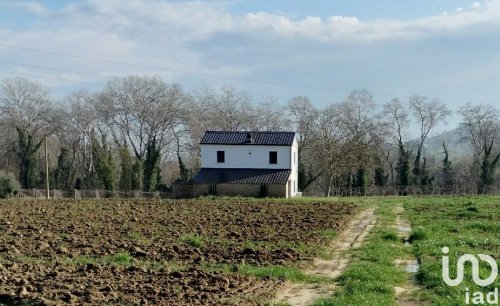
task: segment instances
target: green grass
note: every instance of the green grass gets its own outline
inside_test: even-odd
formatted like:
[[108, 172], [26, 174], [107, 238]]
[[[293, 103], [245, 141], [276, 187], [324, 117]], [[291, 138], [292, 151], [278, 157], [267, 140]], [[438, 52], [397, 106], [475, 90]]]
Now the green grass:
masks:
[[181, 242], [188, 245], [192, 247], [199, 248], [203, 246], [204, 242], [204, 240], [202, 236], [196, 233], [188, 233], [181, 236], [180, 239]]
[[395, 297], [394, 286], [404, 283], [407, 279], [407, 274], [400, 268], [394, 266], [394, 259], [406, 256], [405, 250], [400, 242], [397, 233], [391, 226], [394, 222], [396, 216], [392, 209], [392, 205], [385, 205], [388, 203], [381, 203], [376, 210], [377, 216], [377, 224], [367, 238], [363, 246], [358, 249], [353, 251], [353, 261], [344, 272], [337, 280], [340, 286], [332, 296], [321, 299], [315, 302], [313, 306], [346, 305], [367, 305], [371, 306], [384, 305], [395, 305]]
[[[464, 281], [460, 286], [452, 287], [445, 284], [442, 278], [442, 247], [449, 247], [450, 271], [456, 271], [456, 262], [461, 255], [468, 254], [475, 255], [483, 253], [493, 256], [498, 264], [500, 257], [500, 197], [427, 197], [429, 198], [408, 199], [405, 203], [408, 218], [414, 226], [414, 230], [412, 234], [415, 254], [421, 261], [421, 268], [417, 276], [421, 284], [425, 289], [420, 292], [420, 296], [431, 305], [465, 305], [465, 293], [467, 287], [472, 292], [480, 291], [486, 293], [500, 287], [500, 278], [497, 277], [496, 282], [485, 288], [480, 287], [471, 281], [471, 267], [466, 265]], [[480, 274], [483, 279], [491, 274], [488, 265], [480, 262]], [[456, 273], [452, 272], [452, 279]]]
[[123, 265], [128, 266], [134, 264], [134, 257], [127, 252], [121, 252], [112, 255], [104, 256], [85, 256], [73, 258], [68, 258], [67, 261], [72, 264], [85, 265], [95, 264], [96, 265]]

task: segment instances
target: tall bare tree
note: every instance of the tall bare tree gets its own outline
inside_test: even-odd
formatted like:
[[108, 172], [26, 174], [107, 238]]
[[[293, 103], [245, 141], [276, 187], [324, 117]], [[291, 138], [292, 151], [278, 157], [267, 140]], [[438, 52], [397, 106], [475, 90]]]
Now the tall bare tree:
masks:
[[494, 152], [495, 148], [495, 143], [500, 135], [500, 124], [498, 114], [499, 110], [490, 105], [476, 105], [468, 104], [461, 108], [459, 112], [462, 116], [462, 122], [460, 125], [462, 140], [470, 144], [474, 152], [474, 156], [473, 171], [476, 176], [478, 183], [478, 192], [483, 193], [487, 192], [489, 187], [494, 183], [495, 177], [495, 170], [500, 157], [500, 152]]
[[415, 95], [410, 98], [409, 103], [420, 128], [420, 136], [416, 154], [415, 156], [414, 165], [412, 172], [414, 176], [414, 183], [417, 185], [427, 185], [431, 183], [432, 179], [427, 172], [425, 165], [426, 165], [426, 158], [423, 156], [423, 163], [421, 163], [422, 151], [425, 141], [431, 130], [438, 124], [446, 119], [451, 113], [445, 104], [438, 100], [429, 100], [424, 97]]
[[366, 162], [366, 156], [365, 154], [373, 143], [373, 132], [376, 133], [377, 125], [377, 121], [375, 115], [375, 104], [372, 96], [365, 90], [353, 91], [342, 103], [330, 105], [325, 109], [320, 112], [317, 122], [317, 131], [314, 137], [313, 144], [313, 150], [321, 164], [325, 178], [325, 195], [329, 196], [335, 179], [344, 174], [352, 175], [354, 170], [364, 166]]
[[[99, 103], [96, 108], [108, 123], [115, 140], [124, 139], [131, 147], [137, 160], [136, 173], [141, 175], [137, 178], [139, 186], [143, 186], [143, 168], [148, 150], [152, 148], [161, 152], [168, 146], [174, 143], [175, 137], [173, 130], [179, 128], [182, 124], [182, 120], [179, 115], [185, 97], [181, 88], [176, 85], [168, 85], [159, 78], [151, 77], [130, 76], [126, 78], [116, 78], [110, 81], [99, 96]], [[159, 161], [148, 161], [147, 164], [159, 164]], [[149, 154], [157, 159], [162, 157], [158, 154]], [[153, 174], [144, 174], [147, 178]]]
[[13, 78], [11, 79], [5, 79], [0, 86], [0, 109], [3, 123], [16, 130], [18, 138], [18, 150], [20, 173], [20, 180], [23, 188], [31, 188], [36, 186], [39, 182], [39, 174], [37, 158], [37, 154], [40, 147], [44, 140], [44, 136], [48, 134], [52, 131], [51, 123], [53, 122], [53, 107], [49, 97], [48, 90], [37, 83], [23, 78]]
[[322, 173], [322, 168], [314, 157], [315, 155], [312, 149], [312, 139], [316, 132], [316, 121], [319, 115], [319, 111], [311, 102], [307, 97], [302, 96], [298, 96], [292, 98], [288, 103], [288, 115], [292, 125], [298, 136], [299, 174], [299, 189], [303, 190], [316, 180]]
[[286, 114], [286, 110], [284, 106], [280, 105], [276, 99], [272, 97], [263, 97], [259, 102], [250, 107], [250, 109], [246, 112], [251, 112], [251, 116], [249, 124], [249, 129], [253, 130], [268, 131], [279, 131], [288, 130], [290, 127], [290, 121]]
[[95, 188], [95, 176], [96, 167], [94, 159], [92, 135], [98, 131], [103, 131], [105, 127], [100, 115], [96, 108], [98, 104], [97, 98], [95, 94], [81, 90], [73, 93], [65, 97], [58, 108], [59, 117], [59, 128], [54, 132], [62, 144], [61, 153], [68, 152], [70, 156], [69, 161], [71, 169], [71, 173], [65, 173], [61, 179], [64, 183], [65, 187], [68, 188], [73, 186], [77, 177], [82, 182], [83, 188]]
[[206, 89], [198, 92], [193, 95], [189, 108], [191, 108], [189, 124], [194, 138], [200, 139], [206, 130], [214, 130], [237, 131], [247, 130], [251, 129], [253, 108], [250, 95], [244, 91], [239, 91], [230, 86], [225, 86], [217, 91]]
[[[394, 186], [394, 169], [397, 173], [397, 184], [402, 187], [409, 185], [409, 160], [411, 153], [408, 148], [407, 139], [405, 139], [405, 134], [409, 124], [408, 112], [399, 99], [395, 98], [391, 100], [391, 101], [384, 105], [384, 113], [387, 121], [385, 125], [388, 128], [390, 137], [397, 148], [398, 156], [395, 170], [391, 162], [390, 167], [392, 183]], [[387, 153], [387, 157], [389, 161], [390, 153]]]

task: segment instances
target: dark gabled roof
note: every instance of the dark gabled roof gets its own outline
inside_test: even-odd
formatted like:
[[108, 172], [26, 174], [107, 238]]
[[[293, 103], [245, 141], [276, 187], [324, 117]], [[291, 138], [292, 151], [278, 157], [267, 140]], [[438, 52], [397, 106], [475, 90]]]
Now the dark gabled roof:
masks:
[[193, 183], [217, 183], [240, 184], [286, 184], [291, 172], [291, 169], [254, 169], [232, 168], [228, 169], [214, 168], [202, 168], [193, 179]]
[[[245, 132], [223, 131], [207, 131], [201, 141], [201, 144], [210, 144], [233, 145], [268, 145], [287, 146], [291, 146], [293, 143], [295, 132]], [[251, 142], [247, 142], [248, 136], [251, 136]]]

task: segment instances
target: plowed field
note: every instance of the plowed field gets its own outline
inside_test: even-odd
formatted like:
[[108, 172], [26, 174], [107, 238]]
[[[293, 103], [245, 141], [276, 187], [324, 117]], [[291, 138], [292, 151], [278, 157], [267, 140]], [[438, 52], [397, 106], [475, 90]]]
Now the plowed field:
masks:
[[[85, 201], [65, 200], [12, 200], [0, 202], [0, 304], [22, 304], [28, 302], [35, 305], [68, 304], [152, 304], [175, 305], [258, 304], [270, 298], [282, 281], [278, 278], [249, 276], [238, 272], [238, 266], [245, 264], [253, 266], [298, 266], [307, 264], [334, 235], [340, 231], [356, 210], [356, 205], [321, 202], [255, 200], [211, 199], [167, 201], [151, 200], [114, 200]], [[233, 267], [231, 271], [218, 271], [212, 267], [222, 265]]]

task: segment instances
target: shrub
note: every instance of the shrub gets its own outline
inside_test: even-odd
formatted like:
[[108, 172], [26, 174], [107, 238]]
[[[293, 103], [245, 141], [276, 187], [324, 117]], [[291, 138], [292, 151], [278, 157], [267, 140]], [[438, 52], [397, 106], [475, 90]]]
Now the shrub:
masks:
[[8, 173], [2, 170], [0, 170], [0, 198], [6, 198], [10, 195], [15, 194], [20, 191], [20, 184], [17, 179], [16, 179], [12, 173]]
[[412, 241], [423, 240], [428, 239], [428, 235], [427, 231], [422, 228], [416, 228], [412, 233], [409, 238], [410, 243], [414, 242]]

